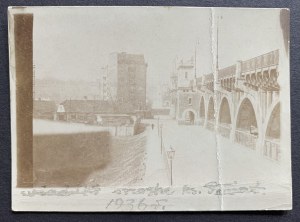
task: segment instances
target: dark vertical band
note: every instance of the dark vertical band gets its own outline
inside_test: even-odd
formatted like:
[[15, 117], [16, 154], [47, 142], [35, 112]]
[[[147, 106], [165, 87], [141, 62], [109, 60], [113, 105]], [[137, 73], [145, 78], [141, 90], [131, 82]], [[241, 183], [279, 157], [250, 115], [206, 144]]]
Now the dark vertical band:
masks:
[[32, 187], [33, 181], [33, 160], [32, 137], [32, 123], [33, 97], [33, 45], [32, 41], [33, 29], [33, 14], [14, 14], [14, 30], [15, 46], [16, 92], [16, 110], [17, 154], [17, 187]]

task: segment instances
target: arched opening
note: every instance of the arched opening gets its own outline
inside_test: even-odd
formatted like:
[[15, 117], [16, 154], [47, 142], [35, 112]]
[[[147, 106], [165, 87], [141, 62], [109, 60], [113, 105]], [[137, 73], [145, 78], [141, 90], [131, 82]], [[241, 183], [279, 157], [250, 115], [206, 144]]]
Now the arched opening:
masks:
[[255, 149], [258, 136], [257, 122], [255, 112], [253, 106], [251, 102], [247, 97], [246, 99], [244, 99], [240, 106], [238, 113], [236, 124], [235, 140], [236, 142], [252, 149]]
[[219, 119], [218, 132], [223, 136], [227, 138], [231, 137], [230, 136], [231, 128], [231, 117], [229, 104], [227, 98], [224, 97], [222, 100], [219, 111]]
[[270, 116], [266, 130], [265, 138], [264, 143], [264, 152], [263, 150], [264, 155], [270, 158], [275, 160], [279, 160], [280, 158], [280, 109], [280, 104], [278, 103], [274, 108]]
[[205, 117], [205, 107], [204, 98], [202, 95], [200, 102], [200, 125], [204, 125]]
[[212, 96], [209, 101], [207, 113], [207, 129], [212, 130], [214, 130], [215, 122], [215, 116], [214, 101]]
[[190, 111], [186, 111], [185, 114], [185, 123], [188, 125], [194, 125], [195, 120], [195, 116], [194, 112]]

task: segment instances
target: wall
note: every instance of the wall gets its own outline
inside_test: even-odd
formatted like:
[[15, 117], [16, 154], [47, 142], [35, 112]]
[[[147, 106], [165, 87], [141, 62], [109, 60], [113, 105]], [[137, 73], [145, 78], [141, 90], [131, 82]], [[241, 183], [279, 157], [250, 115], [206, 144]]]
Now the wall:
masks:
[[[194, 112], [195, 118], [195, 123], [197, 123], [199, 121], [198, 116], [199, 118], [200, 100], [200, 94], [196, 92], [178, 92], [178, 103], [177, 120], [180, 121], [184, 121], [185, 117], [183, 116], [185, 111], [188, 110], [190, 110]], [[191, 98], [191, 104], [189, 104], [189, 98]]]
[[109, 149], [111, 142], [111, 135], [107, 132], [94, 132], [90, 133], [57, 134], [51, 135], [34, 135], [33, 138], [33, 180], [34, 186], [76, 186], [82, 184], [85, 180], [89, 173], [96, 169], [103, 167], [109, 161]]

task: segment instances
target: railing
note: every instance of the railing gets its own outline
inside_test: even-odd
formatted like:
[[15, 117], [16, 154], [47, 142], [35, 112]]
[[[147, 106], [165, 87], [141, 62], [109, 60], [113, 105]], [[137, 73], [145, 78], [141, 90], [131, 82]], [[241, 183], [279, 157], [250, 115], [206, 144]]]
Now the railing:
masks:
[[206, 128], [209, 130], [214, 131], [215, 129], [215, 120], [214, 119], [212, 120], [207, 120]]
[[204, 75], [204, 84], [206, 84], [210, 82], [213, 82], [214, 81], [214, 77], [213, 73], [209, 73], [211, 74]]
[[162, 153], [163, 159], [165, 163], [166, 168], [169, 176], [170, 176], [171, 172], [171, 168], [169, 160], [167, 156], [167, 152], [165, 148], [164, 142], [163, 141], [161, 142], [162, 146]]
[[228, 124], [220, 123], [218, 126], [218, 133], [222, 136], [228, 138], [230, 138], [231, 126], [232, 125]]
[[276, 50], [259, 56], [242, 62], [242, 72], [246, 72], [267, 67], [272, 66], [278, 65], [279, 61], [279, 50]]
[[264, 143], [263, 154], [265, 156], [271, 159], [278, 161], [280, 160], [280, 145], [279, 141], [272, 139], [265, 139]]
[[219, 70], [218, 73], [218, 79], [221, 79], [235, 76], [236, 70], [236, 65], [232, 65], [232, 66], [227, 67]]
[[161, 153], [165, 166], [167, 170], [168, 175], [170, 178], [171, 174], [171, 167], [170, 162], [167, 156], [167, 152], [165, 146], [162, 132], [162, 128], [160, 128], [159, 133], [160, 145]]
[[249, 148], [254, 150], [256, 149], [257, 135], [250, 134], [250, 132], [242, 131], [240, 130], [236, 130], [235, 135], [235, 140], [236, 142]]

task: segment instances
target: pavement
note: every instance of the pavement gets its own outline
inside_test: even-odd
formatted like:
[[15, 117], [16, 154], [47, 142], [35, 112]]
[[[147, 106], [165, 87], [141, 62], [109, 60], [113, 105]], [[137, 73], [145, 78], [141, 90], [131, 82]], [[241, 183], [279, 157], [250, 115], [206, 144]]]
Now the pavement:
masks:
[[239, 181], [244, 183], [257, 181], [261, 181], [269, 183], [287, 183], [290, 179], [289, 168], [288, 164], [280, 163], [270, 160], [264, 157], [257, 152], [247, 148], [239, 144], [233, 142], [228, 139], [216, 134], [212, 131], [208, 130], [196, 125], [194, 126], [178, 125], [175, 120], [161, 120], [160, 123], [163, 124], [163, 141], [166, 147], [172, 146], [175, 150], [175, 156], [173, 162], [173, 169], [174, 185], [181, 186], [185, 184], [196, 184], [194, 185], [204, 184], [213, 181], [231, 182], [235, 181]]
[[169, 186], [170, 182], [165, 163], [164, 163], [160, 148], [160, 140], [158, 134], [157, 127], [155, 126], [153, 130], [150, 126], [147, 129], [147, 133], [146, 154], [146, 162], [145, 160], [146, 169], [144, 178], [143, 183], [144, 186], [152, 186], [157, 184], [158, 183], [162, 186]]

